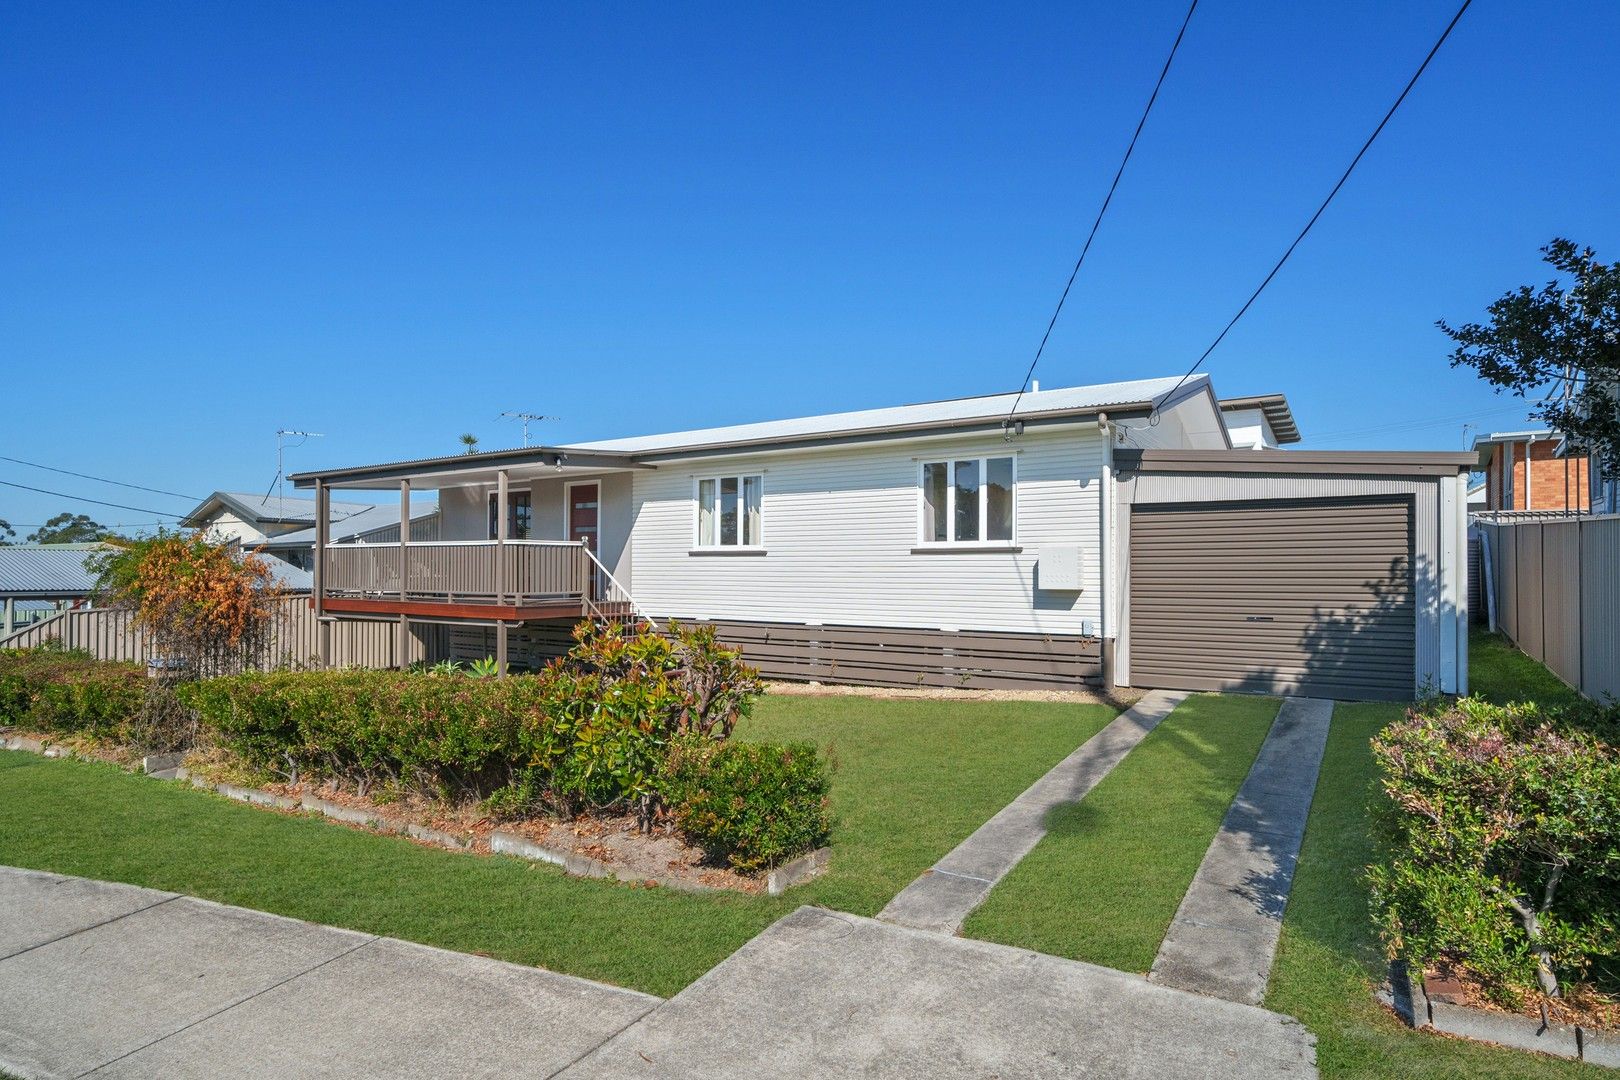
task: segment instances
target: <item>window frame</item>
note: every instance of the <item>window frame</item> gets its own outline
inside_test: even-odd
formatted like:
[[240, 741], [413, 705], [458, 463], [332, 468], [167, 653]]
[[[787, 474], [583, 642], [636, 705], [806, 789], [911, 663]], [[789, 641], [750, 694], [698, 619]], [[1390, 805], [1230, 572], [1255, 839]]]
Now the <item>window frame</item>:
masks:
[[[694, 475], [692, 479], [692, 517], [691, 550], [695, 552], [712, 553], [744, 552], [760, 553], [765, 550], [765, 518], [766, 478], [764, 470]], [[720, 523], [721, 485], [724, 480], [733, 480], [737, 483], [738, 542], [733, 544], [722, 543]], [[752, 542], [745, 544], [741, 542], [744, 531], [746, 508], [746, 484], [749, 479], [757, 479], [759, 486], [759, 536]], [[714, 521], [715, 542], [702, 543], [702, 485], [706, 482], [713, 483], [715, 492]]]
[[[534, 531], [534, 502], [532, 489], [512, 488], [508, 492], [508, 541], [526, 540], [532, 538]], [[496, 506], [499, 500], [499, 491], [494, 489], [487, 491], [486, 508], [486, 526], [489, 532], [487, 542], [497, 541], [498, 520]], [[515, 512], [517, 505], [514, 501], [520, 498], [527, 500], [526, 505], [528, 512], [528, 527], [524, 536], [515, 535], [518, 520]]]
[[[982, 453], [942, 454], [918, 459], [916, 473], [917, 509], [917, 548], [930, 550], [1013, 549], [1019, 547], [1019, 455], [1015, 453]], [[946, 540], [933, 540], [926, 486], [927, 465], [943, 463], [947, 467], [945, 517], [949, 534], [954, 534], [956, 527], [956, 465], [958, 461], [974, 461], [979, 471], [978, 512], [981, 532], [987, 532], [989, 522], [988, 503], [990, 487], [988, 461], [1009, 458], [1012, 470], [1011, 491], [1011, 537], [1006, 539], [957, 539], [952, 535]]]

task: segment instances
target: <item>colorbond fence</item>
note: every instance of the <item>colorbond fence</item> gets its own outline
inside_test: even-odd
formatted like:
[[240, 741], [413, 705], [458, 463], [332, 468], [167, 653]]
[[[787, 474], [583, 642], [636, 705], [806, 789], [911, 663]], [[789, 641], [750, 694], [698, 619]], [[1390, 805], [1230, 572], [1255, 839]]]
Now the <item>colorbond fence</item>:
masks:
[[1477, 523], [1475, 528], [1485, 540], [1486, 575], [1495, 603], [1495, 624], [1523, 651], [1541, 661], [1565, 681], [1592, 699], [1620, 698], [1620, 515], [1505, 524]]
[[[132, 612], [127, 609], [103, 608], [63, 612], [24, 628], [0, 643], [7, 648], [35, 647], [55, 638], [66, 648], [86, 649], [99, 659], [141, 661], [150, 658], [144, 633], [132, 626]], [[342, 620], [332, 623], [332, 665], [383, 668], [400, 666], [397, 623]], [[277, 614], [274, 641], [264, 666], [314, 665], [318, 654], [318, 626], [307, 596], [285, 597]], [[445, 626], [414, 624], [404, 664], [438, 657], [444, 653]]]

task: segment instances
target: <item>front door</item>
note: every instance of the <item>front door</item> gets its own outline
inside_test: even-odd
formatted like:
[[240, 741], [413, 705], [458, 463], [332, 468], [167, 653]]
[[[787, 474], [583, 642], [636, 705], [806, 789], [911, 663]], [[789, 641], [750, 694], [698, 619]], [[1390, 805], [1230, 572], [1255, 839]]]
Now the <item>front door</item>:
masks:
[[[567, 522], [568, 538], [572, 541], [583, 542], [593, 555], [599, 555], [600, 490], [598, 482], [578, 482], [567, 485]], [[593, 570], [592, 579], [593, 596], [600, 599], [602, 586], [599, 575]]]

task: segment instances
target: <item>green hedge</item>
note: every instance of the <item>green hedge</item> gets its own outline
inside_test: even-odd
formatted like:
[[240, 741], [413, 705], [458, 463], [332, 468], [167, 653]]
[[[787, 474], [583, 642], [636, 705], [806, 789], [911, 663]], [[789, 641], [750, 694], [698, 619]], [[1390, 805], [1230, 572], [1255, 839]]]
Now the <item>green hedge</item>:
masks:
[[1620, 970], [1620, 762], [1615, 746], [1592, 732], [1612, 730], [1613, 711], [1590, 707], [1546, 713], [1530, 705], [1496, 706], [1474, 698], [1412, 711], [1373, 740], [1383, 796], [1375, 806], [1383, 847], [1380, 863], [1370, 869], [1374, 912], [1390, 953], [1420, 964], [1442, 961], [1464, 965], [1503, 1004], [1518, 1005], [1528, 996], [1559, 993], [1561, 985], [1588, 978], [1598, 969]]
[[146, 685], [143, 668], [139, 664], [97, 661], [82, 653], [48, 649], [0, 650], [0, 725], [11, 725], [54, 734], [81, 734], [100, 738], [123, 739], [141, 711]]
[[830, 834], [829, 775], [814, 746], [807, 743], [778, 744], [684, 740], [671, 747], [662, 780], [663, 792], [678, 828], [713, 857], [723, 858], [738, 870], [751, 871], [771, 866], [823, 845]]

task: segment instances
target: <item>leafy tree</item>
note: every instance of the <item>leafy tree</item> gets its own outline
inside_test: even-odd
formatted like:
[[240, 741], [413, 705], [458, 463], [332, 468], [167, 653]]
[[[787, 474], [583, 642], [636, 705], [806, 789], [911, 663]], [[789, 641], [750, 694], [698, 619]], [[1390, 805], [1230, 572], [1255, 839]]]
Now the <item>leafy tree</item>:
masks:
[[63, 512], [53, 517], [26, 538], [30, 543], [80, 543], [100, 541], [111, 535], [111, 531], [86, 515]]
[[475, 454], [477, 451], [477, 445], [479, 441], [476, 435], [469, 433], [463, 433], [459, 438], [466, 454]]
[[8, 520], [0, 519], [0, 546], [3, 546], [9, 542], [11, 538], [15, 536], [15, 532]]
[[1564, 276], [1535, 289], [1528, 285], [1509, 292], [1489, 306], [1489, 324], [1468, 323], [1457, 328], [1442, 320], [1437, 325], [1458, 344], [1452, 355], [1452, 366], [1472, 366], [1489, 384], [1522, 397], [1546, 390], [1548, 395], [1532, 407], [1531, 413], [1613, 468], [1620, 467], [1620, 315], [1620, 263], [1602, 264], [1592, 248], [1579, 248], [1567, 239], [1556, 239], [1542, 249], [1544, 260]]
[[155, 653], [174, 661], [173, 677], [184, 679], [229, 674], [256, 667], [272, 644], [277, 607], [284, 593], [276, 584], [269, 564], [255, 553], [244, 554], [210, 540], [200, 531], [187, 534], [161, 532], [150, 538], [119, 542], [114, 549], [88, 557], [85, 566], [98, 576], [96, 592], [101, 602], [135, 609], [135, 624], [145, 631]]

